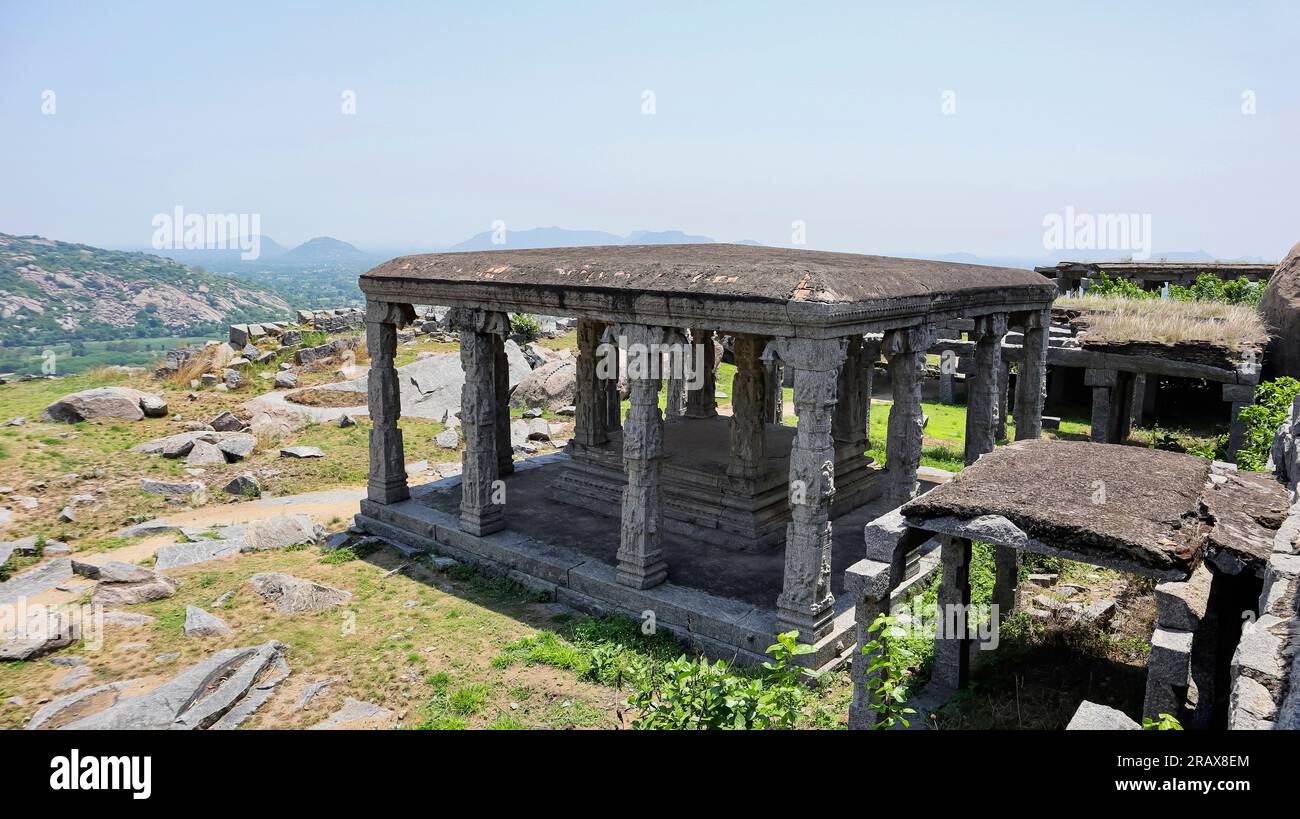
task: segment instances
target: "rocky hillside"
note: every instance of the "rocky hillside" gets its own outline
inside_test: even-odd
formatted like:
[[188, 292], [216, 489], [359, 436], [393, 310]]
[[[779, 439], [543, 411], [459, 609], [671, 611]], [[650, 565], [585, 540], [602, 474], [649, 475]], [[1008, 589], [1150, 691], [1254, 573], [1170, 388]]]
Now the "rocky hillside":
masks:
[[37, 345], [75, 339], [85, 341], [157, 336], [224, 334], [227, 324], [287, 318], [291, 306], [272, 291], [145, 253], [115, 251], [35, 237], [0, 234], [0, 342], [5, 346]]

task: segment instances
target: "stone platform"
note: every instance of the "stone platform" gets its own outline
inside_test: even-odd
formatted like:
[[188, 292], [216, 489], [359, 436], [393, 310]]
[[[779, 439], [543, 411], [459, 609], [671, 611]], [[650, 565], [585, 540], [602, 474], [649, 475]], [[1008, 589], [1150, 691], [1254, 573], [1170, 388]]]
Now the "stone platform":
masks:
[[[680, 418], [664, 422], [664, 456], [661, 462], [664, 524], [665, 531], [735, 551], [762, 552], [782, 546], [791, 516], [788, 500], [789, 458], [796, 428], [770, 424], [765, 429], [766, 458], [762, 472], [752, 479], [727, 475], [730, 419], [722, 416], [705, 419]], [[568, 446], [569, 460], [561, 465], [551, 491], [552, 499], [618, 520], [621, 514], [621, 495], [626, 484], [622, 433], [614, 430], [604, 446], [584, 446], [573, 440]], [[836, 447], [835, 494], [830, 513], [834, 519], [872, 500], [882, 492], [879, 470], [872, 467], [873, 461], [855, 447]]]
[[[619, 532], [603, 514], [554, 502], [550, 489], [571, 459], [563, 453], [517, 462], [515, 472], [505, 478], [507, 530], [484, 536], [467, 535], [459, 527], [460, 480], [459, 476], [412, 488], [412, 499], [384, 505], [363, 499], [356, 524], [370, 533], [438, 552], [507, 576], [527, 586], [549, 593], [559, 602], [593, 614], [619, 613], [639, 620], [652, 611], [657, 625], [678, 634], [696, 651], [750, 665], [761, 661], [776, 632], [776, 598], [781, 591], [784, 557], [781, 548], [761, 553], [733, 552], [666, 532], [662, 541], [669, 573], [665, 583], [645, 590], [633, 589], [615, 582]], [[841, 586], [845, 568], [864, 556], [863, 525], [884, 511], [882, 502], [867, 504], [835, 521], [832, 574], [836, 616], [831, 634], [816, 643], [814, 652], [798, 659], [809, 668], [834, 668], [854, 646], [854, 612]]]

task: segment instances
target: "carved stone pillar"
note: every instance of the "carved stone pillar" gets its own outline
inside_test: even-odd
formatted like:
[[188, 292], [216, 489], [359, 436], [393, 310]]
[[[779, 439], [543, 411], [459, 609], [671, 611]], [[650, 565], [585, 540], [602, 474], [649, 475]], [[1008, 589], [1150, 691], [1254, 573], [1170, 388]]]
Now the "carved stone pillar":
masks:
[[970, 465], [981, 455], [992, 451], [996, 443], [999, 385], [999, 375], [1002, 369], [1001, 354], [1001, 341], [1006, 332], [1006, 315], [995, 314], [976, 317], [970, 337], [975, 342], [974, 369], [967, 377], [967, 403], [965, 449], [965, 463]]
[[665, 579], [667, 571], [661, 546], [661, 507], [660, 464], [663, 448], [663, 424], [658, 405], [659, 376], [658, 363], [651, 350], [664, 341], [664, 328], [641, 325], [625, 325], [621, 328], [628, 341], [627, 375], [630, 394], [630, 405], [623, 431], [623, 453], [627, 482], [622, 498], [622, 513], [616, 577], [621, 584], [640, 589], [653, 587]]
[[691, 377], [688, 384], [685, 415], [690, 418], [711, 418], [717, 416], [716, 399], [716, 358], [712, 330], [697, 328], [691, 331], [692, 346], [691, 367]]
[[874, 384], [875, 368], [881, 357], [882, 340], [874, 335], [868, 335], [863, 338], [863, 385], [865, 410], [864, 415], [864, 435], [870, 446], [871, 414], [872, 399], [874, 394]]
[[1011, 411], [1010, 400], [1011, 396], [1010, 387], [1011, 375], [1009, 365], [1004, 359], [999, 370], [997, 391], [998, 395], [997, 427], [996, 434], [997, 440], [1006, 440], [1008, 431], [1008, 421]]
[[839, 371], [837, 391], [838, 396], [833, 423], [832, 434], [837, 445], [852, 446], [858, 453], [868, 448], [868, 435], [869, 397], [866, 390], [864, 370], [864, 344], [861, 336], [850, 336], [847, 342], [844, 362]]
[[574, 440], [583, 446], [599, 446], [608, 442], [607, 427], [607, 409], [597, 366], [597, 348], [600, 342], [601, 326], [591, 319], [579, 319], [577, 325], [577, 337], [578, 351], [576, 363], [576, 382]]
[[685, 408], [686, 394], [687, 366], [689, 346], [683, 333], [673, 328], [665, 334], [665, 343], [670, 349], [663, 355], [664, 375], [667, 381], [665, 392], [665, 413], [667, 420], [682, 418]]
[[409, 305], [368, 300], [365, 318], [368, 350], [371, 361], [368, 382], [368, 403], [372, 426], [369, 435], [368, 499], [381, 504], [392, 504], [410, 497], [405, 470], [403, 437], [398, 425], [401, 408], [398, 375], [394, 366], [398, 329], [414, 318], [414, 309]]
[[1050, 332], [1050, 310], [1020, 314], [1014, 319], [1023, 328], [1023, 353], [1018, 371], [1014, 413], [1016, 440], [1035, 439], [1040, 437], [1045, 394], [1048, 348]]
[[505, 528], [497, 483], [499, 479], [497, 442], [498, 414], [496, 370], [497, 358], [493, 336], [504, 337], [509, 334], [510, 326], [506, 313], [456, 308], [448, 323], [460, 331], [460, 352], [465, 381], [461, 396], [461, 419], [464, 441], [462, 456], [462, 494], [460, 510], [461, 530], [479, 537]]
[[784, 384], [784, 373], [782, 364], [775, 355], [769, 354], [765, 351], [760, 358], [763, 363], [763, 380], [764, 386], [762, 415], [764, 422], [779, 425], [783, 424]]
[[514, 473], [513, 450], [510, 431], [511, 420], [509, 410], [510, 380], [509, 363], [505, 348], [505, 336], [492, 334], [489, 337], [493, 348], [495, 397], [495, 442], [499, 475], [502, 476]]
[[622, 413], [621, 404], [622, 398], [619, 387], [620, 373], [620, 354], [616, 327], [607, 325], [602, 335], [597, 357], [599, 374], [607, 377], [599, 381], [600, 393], [603, 402], [605, 423], [607, 433], [622, 430]]
[[735, 334], [733, 348], [737, 368], [732, 387], [732, 410], [728, 472], [731, 477], [753, 478], [762, 471], [766, 458], [765, 446], [766, 440], [764, 418], [765, 375], [761, 356], [766, 340], [759, 336]]
[[799, 419], [791, 452], [789, 495], [792, 519], [787, 526], [782, 591], [777, 600], [777, 632], [798, 630], [802, 641], [813, 644], [832, 631], [833, 612], [830, 579], [832, 547], [829, 513], [834, 494], [835, 455], [831, 427], [837, 401], [838, 372], [845, 357], [846, 339], [776, 339], [776, 354], [793, 370], [795, 407]]
[[[1242, 409], [1252, 404], [1254, 400], [1255, 384], [1228, 384], [1224, 383], [1222, 387], [1222, 399], [1231, 404], [1230, 425], [1227, 449], [1227, 457], [1234, 462], [1244, 442], [1246, 430], [1246, 423], [1240, 414]], [[1138, 399], [1134, 398], [1135, 405]]]
[[923, 446], [924, 419], [921, 404], [921, 387], [925, 364], [925, 355], [930, 343], [930, 333], [923, 327], [888, 331], [884, 336], [883, 349], [889, 363], [893, 400], [889, 415], [886, 448], [886, 470], [889, 483], [888, 496], [891, 504], [897, 506], [916, 496], [918, 488], [917, 473], [920, 463]]
[[955, 692], [965, 687], [969, 677], [970, 633], [967, 612], [970, 602], [970, 587], [969, 576], [972, 548], [971, 540], [950, 536], [940, 536], [942, 569], [942, 575], [938, 591], [938, 614], [935, 637], [932, 682], [942, 690]]

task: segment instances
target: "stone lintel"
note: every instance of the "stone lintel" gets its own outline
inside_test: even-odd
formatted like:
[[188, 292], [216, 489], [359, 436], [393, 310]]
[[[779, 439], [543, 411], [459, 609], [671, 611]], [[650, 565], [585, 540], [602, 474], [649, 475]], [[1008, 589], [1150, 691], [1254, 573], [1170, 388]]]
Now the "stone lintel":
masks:
[[1114, 388], [1118, 382], [1118, 371], [1111, 369], [1103, 369], [1089, 368], [1085, 370], [1085, 385], [1091, 387], [1099, 387]]

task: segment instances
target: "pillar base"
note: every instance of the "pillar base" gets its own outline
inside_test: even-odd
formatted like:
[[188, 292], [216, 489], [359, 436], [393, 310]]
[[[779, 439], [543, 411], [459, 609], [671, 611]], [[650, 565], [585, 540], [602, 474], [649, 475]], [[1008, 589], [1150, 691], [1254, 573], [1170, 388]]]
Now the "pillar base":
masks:
[[475, 536], [483, 536], [504, 530], [506, 525], [500, 510], [496, 510], [492, 513], [470, 516], [462, 513], [459, 519], [459, 528], [467, 534]]
[[661, 559], [656, 560], [644, 566], [626, 562], [620, 558], [617, 566], [616, 575], [616, 581], [621, 585], [636, 589], [646, 589], [654, 587], [664, 582], [667, 574], [667, 563]]
[[790, 631], [799, 631], [798, 641], [802, 643], [816, 643], [828, 635], [833, 629], [834, 614], [833, 598], [827, 600], [822, 608], [816, 613], [788, 608], [778, 601], [777, 608], [776, 630], [778, 634]]

